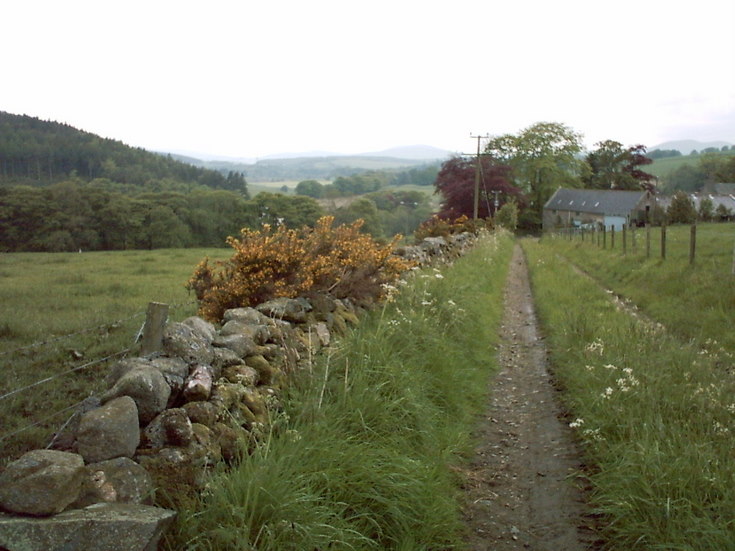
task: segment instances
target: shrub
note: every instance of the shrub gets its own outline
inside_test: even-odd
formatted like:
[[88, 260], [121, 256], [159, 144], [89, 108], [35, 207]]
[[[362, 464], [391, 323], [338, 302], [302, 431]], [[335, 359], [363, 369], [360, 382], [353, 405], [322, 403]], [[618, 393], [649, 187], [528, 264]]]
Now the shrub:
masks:
[[284, 226], [273, 227], [265, 224], [261, 230], [242, 229], [240, 238], [229, 237], [227, 242], [235, 251], [231, 258], [211, 265], [207, 257], [198, 265], [187, 287], [195, 292], [200, 305], [199, 314], [212, 321], [220, 321], [225, 310], [236, 307], [251, 306], [279, 297], [294, 297], [316, 292], [328, 293], [337, 298], [351, 298], [359, 304], [367, 304], [382, 297], [384, 286], [397, 280], [401, 273], [411, 266], [409, 262], [392, 254], [396, 240], [382, 247], [369, 235], [360, 232], [362, 219], [351, 224], [333, 227], [334, 218], [327, 216], [319, 219], [314, 228], [289, 229]]

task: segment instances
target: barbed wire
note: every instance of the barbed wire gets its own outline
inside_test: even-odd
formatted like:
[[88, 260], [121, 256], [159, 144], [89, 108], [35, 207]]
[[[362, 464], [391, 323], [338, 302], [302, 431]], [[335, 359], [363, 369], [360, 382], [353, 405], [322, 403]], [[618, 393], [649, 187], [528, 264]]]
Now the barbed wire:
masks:
[[47, 421], [61, 414], [79, 406], [85, 401], [83, 400], [55, 412], [33, 423], [24, 426], [10, 433], [0, 436], [0, 442], [36, 426], [41, 425]]
[[[38, 341], [13, 349], [0, 352], [0, 357], [8, 356], [20, 352], [29, 350], [43, 346], [53, 344], [83, 334], [116, 327], [126, 322], [146, 315], [146, 311], [140, 311], [130, 316], [96, 326], [90, 327], [66, 334]], [[169, 310], [175, 310], [198, 303], [195, 299], [190, 301], [169, 305]]]
[[123, 323], [142, 316], [145, 316], [146, 312], [139, 312], [133, 315], [111, 322], [83, 329], [67, 334], [42, 340], [7, 351], [0, 352], [0, 357], [9, 355], [43, 346], [52, 344], [83, 334], [106, 329], [113, 328]]
[[32, 388], [61, 377], [104, 362], [117, 357], [123, 356], [133, 349], [129, 348], [122, 351], [111, 354], [103, 358], [91, 361], [63, 372], [58, 373], [45, 378], [20, 388], [11, 391], [0, 396], [0, 401], [1, 401], [25, 390]]

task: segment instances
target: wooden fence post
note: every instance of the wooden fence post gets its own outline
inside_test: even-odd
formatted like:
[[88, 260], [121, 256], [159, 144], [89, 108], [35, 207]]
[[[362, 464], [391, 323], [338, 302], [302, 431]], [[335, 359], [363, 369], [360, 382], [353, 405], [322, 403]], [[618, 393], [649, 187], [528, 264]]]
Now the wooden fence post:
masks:
[[602, 227], [602, 235], [603, 249], [606, 249], [606, 244], [607, 240], [606, 233], [606, 227], [604, 224]]
[[613, 225], [611, 225], [611, 250], [614, 250], [615, 248], [615, 226]]
[[651, 240], [651, 228], [650, 223], [647, 223], [645, 227], [646, 227], [646, 258], [650, 258]]
[[666, 225], [664, 222], [661, 227], [661, 258], [664, 259], [666, 258]]
[[696, 241], [696, 223], [691, 225], [690, 232], [690, 255], [689, 262], [691, 266], [695, 263]]
[[622, 241], [623, 255], [625, 255], [627, 251], [627, 231], [625, 223], [622, 228]]
[[154, 302], [150, 302], [147, 309], [145, 325], [144, 325], [141, 350], [141, 355], [146, 356], [159, 352], [162, 348], [163, 331], [167, 321], [169, 308], [168, 304]]
[[633, 252], [635, 253], [637, 249], [636, 236], [636, 227], [634, 224], [631, 228], [631, 243]]

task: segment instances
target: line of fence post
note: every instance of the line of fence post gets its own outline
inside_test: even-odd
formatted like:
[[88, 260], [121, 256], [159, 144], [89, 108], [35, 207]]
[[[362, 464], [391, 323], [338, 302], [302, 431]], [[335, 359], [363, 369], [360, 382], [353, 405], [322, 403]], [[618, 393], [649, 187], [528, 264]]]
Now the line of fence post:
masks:
[[661, 227], [661, 258], [664, 259], [666, 258], [666, 225], [664, 222]]
[[146, 315], [146, 319], [143, 331], [141, 350], [141, 356], [147, 356], [159, 352], [163, 346], [163, 333], [168, 317], [169, 305], [164, 303], [150, 302], [147, 309]]
[[694, 265], [695, 261], [696, 247], [696, 223], [691, 225], [690, 232], [690, 250], [689, 261], [690, 265]]

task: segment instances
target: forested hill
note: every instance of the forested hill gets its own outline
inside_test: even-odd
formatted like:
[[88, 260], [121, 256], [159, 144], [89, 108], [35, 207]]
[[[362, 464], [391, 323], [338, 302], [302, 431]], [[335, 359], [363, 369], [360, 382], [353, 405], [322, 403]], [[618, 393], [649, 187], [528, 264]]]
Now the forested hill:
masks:
[[247, 188], [243, 174], [234, 171], [227, 174], [181, 162], [169, 156], [164, 156], [128, 146], [119, 141], [102, 138], [94, 134], [82, 131], [65, 124], [43, 120], [25, 115], [16, 115], [0, 111], [0, 184], [50, 185], [73, 177], [87, 181], [103, 179], [119, 184], [144, 188], [167, 189], [171, 190], [198, 185], [237, 192], [247, 196]]

